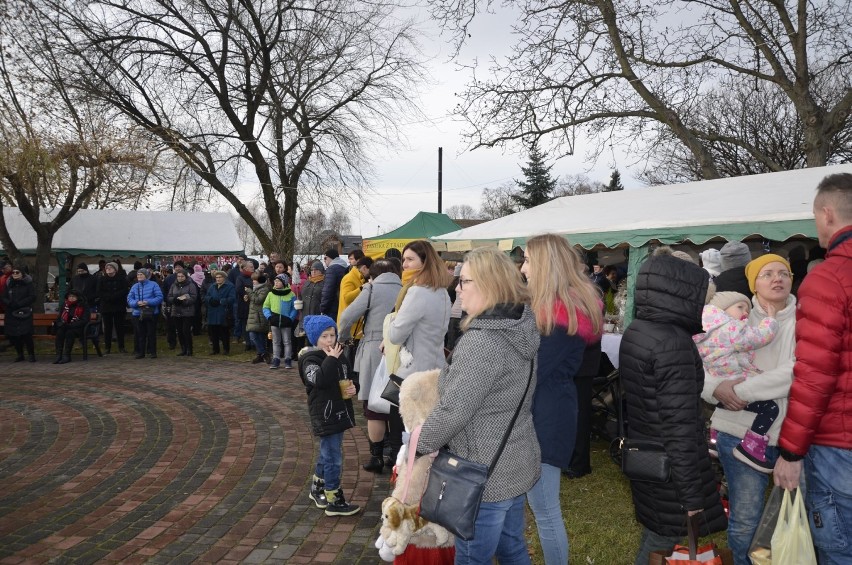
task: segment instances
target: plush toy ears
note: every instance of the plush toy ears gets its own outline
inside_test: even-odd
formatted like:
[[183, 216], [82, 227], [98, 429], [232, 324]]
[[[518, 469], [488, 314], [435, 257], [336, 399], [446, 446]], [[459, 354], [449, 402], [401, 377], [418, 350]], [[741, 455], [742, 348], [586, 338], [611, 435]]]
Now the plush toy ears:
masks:
[[383, 504], [383, 513], [388, 525], [391, 529], [398, 529], [403, 520], [405, 509], [404, 505], [399, 501], [391, 497], [388, 497]]

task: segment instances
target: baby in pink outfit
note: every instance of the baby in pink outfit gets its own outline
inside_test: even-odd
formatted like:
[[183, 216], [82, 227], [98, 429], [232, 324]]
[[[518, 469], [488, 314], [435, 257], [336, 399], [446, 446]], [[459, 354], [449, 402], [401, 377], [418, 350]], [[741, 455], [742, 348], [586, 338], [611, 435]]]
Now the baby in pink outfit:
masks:
[[[748, 321], [751, 305], [747, 296], [734, 292], [717, 292], [703, 309], [702, 322], [704, 333], [693, 336], [704, 364], [705, 371], [713, 377], [731, 379], [742, 377], [750, 378], [760, 374], [760, 370], [754, 364], [754, 351], [770, 343], [778, 331], [778, 322], [774, 319], [775, 309], [769, 305], [766, 316], [758, 326], [749, 326]], [[779, 415], [778, 403], [770, 400], [750, 403], [744, 409], [756, 414], [752, 427], [734, 451], [734, 457], [762, 472], [771, 473], [772, 467], [764, 456], [769, 439], [766, 434]]]

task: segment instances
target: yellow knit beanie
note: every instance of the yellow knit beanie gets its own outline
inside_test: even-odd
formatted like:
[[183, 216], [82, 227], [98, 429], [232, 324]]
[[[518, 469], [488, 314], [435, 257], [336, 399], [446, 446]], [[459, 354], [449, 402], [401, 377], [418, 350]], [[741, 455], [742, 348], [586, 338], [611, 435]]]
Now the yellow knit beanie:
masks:
[[765, 254], [749, 262], [745, 267], [745, 273], [750, 289], [754, 294], [755, 290], [755, 285], [757, 277], [763, 267], [768, 264], [774, 262], [779, 262], [786, 266], [787, 270], [792, 274], [792, 270], [788, 261], [784, 258], [776, 254]]

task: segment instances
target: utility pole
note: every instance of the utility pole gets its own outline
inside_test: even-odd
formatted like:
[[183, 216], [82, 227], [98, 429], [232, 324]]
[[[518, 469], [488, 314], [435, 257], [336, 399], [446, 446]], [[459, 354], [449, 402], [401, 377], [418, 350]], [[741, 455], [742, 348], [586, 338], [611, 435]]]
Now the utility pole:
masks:
[[439, 147], [438, 150], [438, 213], [442, 213], [442, 147]]

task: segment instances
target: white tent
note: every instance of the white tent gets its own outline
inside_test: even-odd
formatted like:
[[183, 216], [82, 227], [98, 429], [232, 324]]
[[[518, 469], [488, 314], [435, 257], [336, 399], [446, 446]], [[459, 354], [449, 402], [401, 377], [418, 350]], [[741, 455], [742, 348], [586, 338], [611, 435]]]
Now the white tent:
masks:
[[[237, 234], [232, 218], [226, 213], [81, 209], [54, 235], [52, 252], [64, 252], [76, 255], [134, 256], [157, 255], [227, 255], [243, 253], [243, 246]], [[17, 208], [4, 207], [3, 212], [7, 229], [14, 243], [23, 254], [35, 254], [36, 246], [36, 234]], [[41, 218], [49, 219], [53, 211], [41, 210]]]
[[505, 250], [524, 244], [527, 238], [544, 233], [556, 233], [585, 248], [641, 247], [652, 241], [671, 244], [688, 242], [701, 244], [716, 237], [740, 241], [754, 235], [780, 242], [797, 235], [815, 237], [812, 209], [814, 191], [821, 179], [830, 174], [842, 172], [852, 173], [852, 164], [832, 166], [629, 190], [558, 198], [548, 203], [488, 222], [431, 238], [446, 243], [449, 251], [461, 251], [485, 244], [497, 244]]
[[634, 275], [647, 256], [651, 243], [674, 244], [689, 243], [700, 245], [717, 238], [742, 241], [754, 237], [780, 242], [797, 237], [816, 238], [812, 209], [815, 188], [825, 176], [841, 172], [852, 173], [852, 164], [838, 165], [748, 176], [558, 198], [552, 201], [502, 218], [431, 238], [446, 243], [448, 251], [464, 251], [483, 245], [497, 245], [506, 252], [524, 244], [528, 238], [545, 233], [555, 233], [588, 250], [623, 248], [628, 250], [628, 310], [625, 321], [632, 319]]

